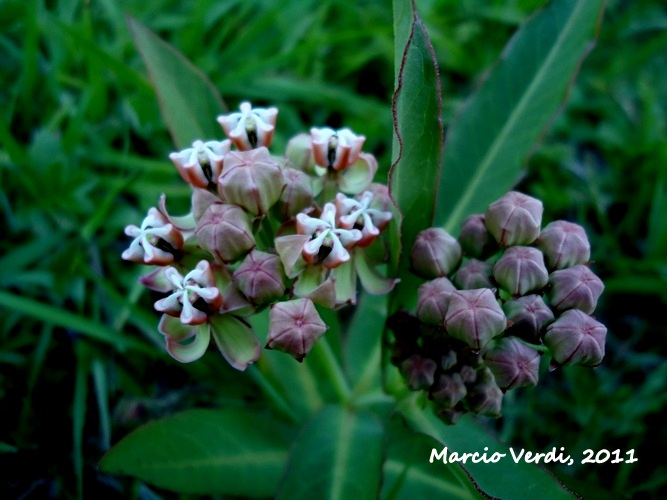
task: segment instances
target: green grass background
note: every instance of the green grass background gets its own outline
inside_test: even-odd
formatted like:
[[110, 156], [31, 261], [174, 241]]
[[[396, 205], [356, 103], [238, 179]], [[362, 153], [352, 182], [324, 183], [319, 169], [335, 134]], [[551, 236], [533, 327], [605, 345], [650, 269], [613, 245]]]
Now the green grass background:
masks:
[[[164, 354], [150, 295], [134, 283], [141, 269], [119, 259], [128, 242], [122, 231], [125, 225], [138, 222], [164, 192], [174, 213], [186, 211], [190, 193], [167, 158], [172, 147], [153, 89], [129, 34], [125, 15], [134, 17], [174, 45], [212, 80], [231, 108], [243, 100], [280, 107], [276, 151], [293, 135], [314, 126], [347, 126], [367, 136], [367, 148], [379, 156], [381, 177], [389, 167], [392, 132], [390, 104], [393, 84], [392, 6], [385, 0], [346, 2], [327, 0], [224, 0], [135, 2], [128, 0], [0, 0], [0, 349], [0, 494], [5, 498], [67, 497], [98, 494], [175, 497], [145, 485], [99, 474], [96, 463], [109, 445], [143, 422], [190, 406], [259, 405], [257, 387], [213, 354], [190, 366], [181, 366]], [[536, 388], [510, 392], [504, 407], [505, 418], [489, 423], [503, 441], [538, 452], [562, 445], [576, 458], [584, 449], [635, 450], [635, 465], [577, 465], [553, 470], [576, 490], [595, 498], [604, 490], [620, 497], [658, 498], [667, 496], [666, 418], [667, 386], [667, 7], [659, 0], [610, 0], [596, 47], [584, 63], [568, 103], [528, 163], [518, 188], [545, 201], [545, 221], [563, 218], [583, 224], [591, 237], [593, 265], [607, 287], [595, 315], [609, 327], [606, 361], [597, 370], [573, 367], [547, 374]], [[417, 2], [438, 56], [444, 94], [444, 120], [448, 124], [500, 54], [510, 35], [543, 0], [425, 0]]]

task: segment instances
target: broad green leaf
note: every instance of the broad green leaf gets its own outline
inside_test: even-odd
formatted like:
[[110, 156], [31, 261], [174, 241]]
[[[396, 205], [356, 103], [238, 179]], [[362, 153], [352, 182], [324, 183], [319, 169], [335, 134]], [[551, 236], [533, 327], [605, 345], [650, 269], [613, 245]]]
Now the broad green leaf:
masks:
[[387, 303], [386, 297], [363, 293], [360, 297], [359, 304], [356, 308], [351, 322], [348, 327], [345, 342], [345, 353], [346, 371], [357, 395], [381, 388], [381, 361], [382, 339], [386, 319]]
[[[460, 466], [468, 473], [478, 489], [493, 497], [504, 498], [511, 498], [516, 500], [541, 498], [558, 499], [572, 498], [573, 494], [557, 481], [554, 476], [540, 466], [523, 461], [515, 462], [507, 446], [503, 445], [476, 423], [472, 417], [464, 416], [454, 425], [447, 425], [437, 418], [429, 405], [419, 408], [413, 398], [403, 406], [402, 411], [412, 429], [432, 437], [442, 445], [436, 452], [441, 453], [443, 447], [447, 447], [449, 452], [465, 453], [486, 452], [489, 458], [496, 452], [506, 455], [496, 463], [473, 463], [469, 460]], [[440, 466], [445, 467], [441, 457]], [[515, 453], [519, 453], [521, 449], [514, 449]], [[425, 460], [431, 460], [429, 455]], [[543, 450], [529, 450], [536, 452]]]
[[380, 487], [383, 450], [383, 430], [380, 421], [370, 412], [353, 413], [340, 406], [326, 406], [309, 421], [301, 432], [291, 451], [289, 461], [281, 485], [278, 498], [285, 499], [350, 499], [377, 498]]
[[391, 500], [426, 498], [468, 499], [481, 497], [459, 464], [429, 463], [432, 449], [441, 449], [442, 445], [432, 438], [423, 434], [412, 432], [400, 419], [394, 419], [389, 424], [388, 432], [389, 438], [386, 458], [383, 468], [384, 479], [381, 498]]
[[[409, 301], [414, 299], [415, 280], [408, 272], [410, 250], [418, 232], [432, 225], [435, 210], [436, 190], [440, 173], [443, 133], [443, 127], [441, 117], [442, 101], [436, 58], [425, 28], [413, 5], [408, 7], [409, 2], [402, 0], [394, 0], [395, 63], [398, 70], [393, 101], [393, 115], [395, 131], [392, 156], [392, 166], [389, 173], [389, 188], [401, 214], [399, 222], [400, 241], [393, 235], [392, 247], [395, 252], [401, 251], [398, 263], [398, 275], [402, 281], [397, 285], [395, 295], [396, 307], [403, 306], [410, 307]], [[396, 253], [393, 257], [396, 266]]]
[[508, 44], [499, 62], [479, 89], [464, 106], [462, 112], [448, 130], [443, 157], [443, 166], [438, 193], [435, 223], [454, 235], [458, 231], [463, 220], [470, 214], [484, 212], [486, 206], [509, 190], [516, 181], [529, 155], [565, 99], [583, 58], [592, 47], [605, 3], [605, 0], [555, 0], [525, 24]]
[[182, 493], [203, 494], [224, 494], [254, 497], [270, 496], [274, 494], [286, 462], [288, 445], [292, 432], [267, 414], [242, 409], [204, 410], [188, 410], [188, 411], [144, 425], [127, 436], [114, 446], [102, 459], [101, 469], [108, 473], [133, 476], [156, 486]]
[[210, 140], [221, 136], [222, 132], [216, 121], [217, 115], [227, 110], [224, 102], [208, 78], [179, 52], [162, 40], [136, 20], [128, 17], [128, 24], [135, 43], [147, 67], [158, 97], [161, 111], [177, 148], [182, 149], [188, 147], [195, 139]]

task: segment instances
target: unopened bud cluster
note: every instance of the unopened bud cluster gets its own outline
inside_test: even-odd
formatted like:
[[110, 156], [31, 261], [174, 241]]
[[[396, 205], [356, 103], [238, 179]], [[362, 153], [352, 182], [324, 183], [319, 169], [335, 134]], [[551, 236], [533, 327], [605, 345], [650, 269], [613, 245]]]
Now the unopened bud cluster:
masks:
[[139, 226], [129, 225], [124, 232], [133, 239], [122, 258], [155, 267], [139, 279], [148, 288], [166, 295], [155, 303], [155, 309], [163, 314], [158, 330], [164, 335], [168, 353], [181, 362], [191, 362], [205, 354], [212, 336], [220, 351], [233, 367], [243, 370], [260, 356], [261, 345], [246, 318], [270, 306], [270, 324], [265, 347], [285, 351], [300, 361], [327, 329], [315, 306], [334, 308], [356, 303], [357, 280], [372, 293], [386, 293], [393, 288], [394, 280], [383, 277], [376, 269], [378, 255], [386, 255], [385, 249], [367, 251], [368, 247], [385, 245], [380, 235], [392, 218], [387, 187], [371, 182], [378, 167], [375, 157], [362, 151], [365, 138], [345, 129], [315, 128], [290, 140], [283, 156], [269, 152], [279, 111], [275, 108], [254, 108], [245, 101], [237, 112], [219, 116], [217, 120], [228, 138], [223, 140], [196, 140], [191, 147], [169, 156], [183, 180], [192, 186], [191, 213], [173, 218], [168, 212], [164, 195]]
[[592, 316], [604, 287], [602, 281], [589, 268], [590, 245], [584, 228], [571, 222], [556, 221], [542, 227], [543, 206], [539, 200], [517, 192], [510, 192], [490, 205], [484, 214], [471, 215], [464, 222], [457, 240], [441, 228], [430, 228], [419, 233], [412, 249], [411, 262], [413, 272], [426, 280], [419, 288], [416, 315], [400, 312], [390, 319], [389, 325], [394, 334], [393, 362], [400, 368], [411, 389], [427, 391], [441, 417], [451, 424], [464, 412], [500, 417], [504, 392], [512, 388], [537, 385], [541, 354], [546, 351], [550, 357], [552, 369], [567, 365], [598, 366], [604, 357], [606, 328]]

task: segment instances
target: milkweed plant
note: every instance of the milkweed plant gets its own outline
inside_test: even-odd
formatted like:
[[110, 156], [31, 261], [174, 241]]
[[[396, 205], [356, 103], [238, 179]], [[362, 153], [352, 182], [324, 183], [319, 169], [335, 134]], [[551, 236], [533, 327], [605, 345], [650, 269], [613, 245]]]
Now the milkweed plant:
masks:
[[[413, 3], [394, 2], [397, 74], [393, 106], [395, 137], [388, 183], [377, 179], [378, 161], [365, 147], [364, 130], [334, 129], [318, 124], [288, 140], [283, 151], [272, 146], [279, 122], [279, 109], [240, 102], [239, 110], [201, 118], [219, 123], [219, 137], [195, 137], [189, 146], [168, 155], [177, 173], [192, 188], [190, 213], [173, 215], [164, 194], [142, 219], [126, 227], [127, 247], [121, 258], [145, 267], [139, 281], [159, 296], [154, 305], [166, 353], [180, 363], [192, 363], [210, 354], [211, 342], [230, 367], [245, 372], [266, 394], [268, 407], [259, 415], [237, 409], [194, 410], [142, 427], [116, 445], [102, 460], [106, 471], [133, 475], [162, 487], [188, 493], [219, 493], [248, 496], [306, 496], [321, 489], [374, 497], [381, 491], [407, 491], [420, 487], [419, 477], [400, 472], [411, 464], [396, 435], [431, 448], [489, 449], [468, 414], [500, 418], [508, 391], [537, 385], [540, 378], [571, 365], [594, 367], [604, 362], [606, 327], [593, 316], [604, 286], [591, 265], [591, 247], [585, 229], [574, 221], [544, 221], [542, 201], [512, 188], [523, 162], [560, 104], [596, 29], [603, 2], [556, 0], [520, 29], [508, 51], [448, 130], [443, 148], [439, 75], [428, 36]], [[493, 474], [515, 474], [519, 482], [562, 493], [564, 488], [541, 469], [518, 472], [509, 464], [493, 469], [464, 465], [428, 472], [463, 495], [509, 495], [493, 482]], [[245, 464], [197, 465], [197, 458], [226, 457], [232, 462], [243, 452], [252, 458]], [[307, 387], [315, 391], [323, 384], [333, 388], [305, 406], [298, 401]], [[173, 50], [141, 30], [136, 42]], [[499, 94], [505, 99], [486, 116], [484, 108]], [[171, 435], [171, 445], [159, 448], [159, 435]], [[144, 463], [150, 453], [157, 453], [153, 468]], [[260, 473], [265, 480], [261, 488], [250, 477]], [[426, 467], [427, 454], [413, 466]], [[511, 71], [520, 63], [528, 66], [522, 71]], [[335, 472], [337, 455], [343, 472]], [[276, 458], [261, 460], [271, 450]]]

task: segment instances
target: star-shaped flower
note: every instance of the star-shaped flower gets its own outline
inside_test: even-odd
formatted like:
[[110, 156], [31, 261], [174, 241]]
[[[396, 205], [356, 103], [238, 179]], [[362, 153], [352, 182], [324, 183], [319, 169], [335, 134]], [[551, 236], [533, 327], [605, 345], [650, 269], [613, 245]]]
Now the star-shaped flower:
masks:
[[171, 316], [179, 316], [182, 324], [191, 325], [203, 324], [207, 321], [209, 314], [220, 309], [222, 305], [222, 296], [219, 289], [215, 285], [215, 278], [208, 262], [204, 260], [199, 262], [194, 270], [183, 276], [174, 268], [170, 267], [165, 270], [165, 277], [171, 282], [173, 293], [166, 297], [157, 301], [154, 306], [157, 311], [165, 313]]
[[297, 215], [297, 234], [311, 236], [310, 240], [304, 244], [302, 251], [303, 258], [310, 264], [322, 263], [329, 268], [334, 268], [350, 260], [350, 255], [347, 249], [362, 239], [362, 233], [357, 229], [349, 229], [337, 227], [336, 218], [336, 209], [333, 203], [326, 203], [319, 219], [314, 218], [301, 213]]
[[266, 108], [252, 108], [250, 101], [240, 103], [240, 112], [223, 115], [218, 116], [217, 120], [224, 130], [227, 135], [238, 149], [244, 151], [263, 146], [268, 148], [271, 144], [275, 128], [278, 111], [276, 107]]
[[362, 238], [355, 246], [365, 247], [371, 244], [392, 218], [392, 213], [371, 208], [371, 206], [374, 196], [370, 191], [365, 191], [362, 195], [360, 200], [346, 197], [343, 193], [338, 193], [336, 197], [336, 205], [339, 216], [339, 225], [344, 228], [349, 229], [360, 229], [362, 234]]
[[198, 140], [193, 143], [191, 148], [185, 149], [179, 152], [170, 153], [169, 157], [175, 165], [184, 180], [194, 186], [200, 188], [205, 188], [217, 183], [217, 180], [222, 170], [223, 156], [231, 150], [231, 141], [225, 140], [220, 142], [216, 141], [211, 141], [205, 142]]
[[365, 136], [357, 136], [350, 129], [346, 128], [335, 131], [330, 128], [312, 128], [311, 133], [312, 149], [315, 162], [319, 166], [332, 169], [338, 171], [344, 170], [354, 163], [358, 158], [365, 140]]
[[167, 218], [152, 206], [140, 227], [129, 225], [125, 228], [125, 234], [134, 238], [129, 247], [122, 254], [123, 259], [139, 263], [162, 265], [168, 265], [174, 261], [174, 253], [183, 247], [183, 237], [181, 232], [168, 222]]

